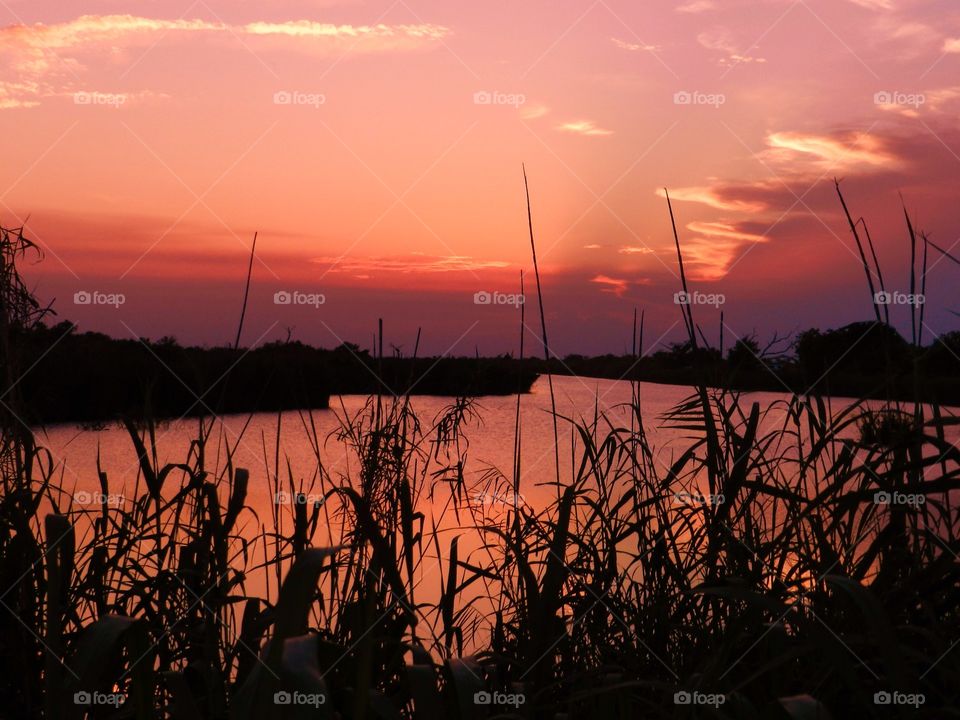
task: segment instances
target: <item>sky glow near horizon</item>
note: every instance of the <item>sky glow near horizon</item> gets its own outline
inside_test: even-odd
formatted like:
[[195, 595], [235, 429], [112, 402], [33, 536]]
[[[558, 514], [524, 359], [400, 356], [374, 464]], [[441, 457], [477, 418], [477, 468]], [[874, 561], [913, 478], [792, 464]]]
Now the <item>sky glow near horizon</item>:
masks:
[[[854, 217], [866, 219], [889, 290], [909, 291], [910, 245], [899, 197], [932, 241], [958, 256], [960, 169], [960, 7], [944, 0], [682, 0], [678, 2], [491, 2], [286, 0], [275, 2], [35, 2], [9, 0], [0, 6], [0, 126], [7, 141], [0, 176], [0, 218], [5, 226], [25, 226], [46, 257], [23, 268], [37, 294], [80, 327], [121, 337], [173, 335], [189, 343], [222, 344], [235, 334], [252, 238], [258, 236], [245, 344], [288, 337], [330, 347], [346, 340], [367, 346], [381, 316], [390, 341], [411, 351], [417, 328], [423, 327], [422, 354], [516, 353], [521, 313], [508, 297], [519, 292], [522, 270], [530, 335], [539, 335], [521, 164], [527, 166], [548, 330], [558, 354], [627, 351], [634, 308], [645, 313], [645, 347], [682, 339], [677, 262], [664, 188], [671, 194], [691, 289], [725, 301], [694, 309], [708, 338], [724, 338], [837, 326], [874, 315], [859, 256], [833, 185], [837, 177]], [[924, 340], [956, 328], [958, 265], [930, 250]], [[121, 306], [74, 302], [83, 293], [122, 294]], [[909, 326], [909, 309], [893, 306], [890, 313], [901, 329]], [[321, 294], [323, 303], [295, 300]]]

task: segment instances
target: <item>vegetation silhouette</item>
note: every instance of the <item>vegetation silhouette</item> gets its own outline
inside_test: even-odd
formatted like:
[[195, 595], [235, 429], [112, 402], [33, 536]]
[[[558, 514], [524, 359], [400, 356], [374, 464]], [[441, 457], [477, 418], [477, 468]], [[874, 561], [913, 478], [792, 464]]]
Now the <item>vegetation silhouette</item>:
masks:
[[[311, 412], [296, 414], [316, 454], [315, 473], [297, 476], [283, 460], [281, 413], [273, 455], [258, 469], [236, 467], [233, 454], [239, 440], [213, 417], [198, 417], [196, 439], [179, 463], [159, 465], [156, 426], [150, 417], [126, 422], [138, 471], [133, 481], [101, 467], [97, 499], [84, 503], [21, 419], [31, 410], [21, 391], [32, 374], [24, 344], [45, 314], [17, 275], [16, 261], [32, 248], [17, 230], [0, 236], [0, 360], [4, 369], [0, 391], [0, 581], [0, 708], [10, 718], [429, 718], [759, 718], [955, 716], [960, 653], [951, 653], [960, 634], [960, 519], [953, 502], [960, 483], [960, 451], [947, 438], [960, 421], [934, 403], [855, 401], [838, 409], [816, 394], [794, 394], [765, 407], [716, 382], [711, 363], [745, 368], [758, 345], [736, 344], [727, 358], [701, 344], [693, 308], [683, 308], [689, 341], [669, 352], [698, 377], [689, 396], [656, 422], [685, 431], [687, 444], [665, 451], [650, 444], [640, 385], [633, 381], [628, 422], [598, 413], [584, 421], [555, 417], [573, 437], [571, 475], [522, 467], [518, 418], [513, 467], [475, 477], [465, 471], [469, 433], [479, 420], [471, 400], [460, 397], [433, 419], [416, 417], [407, 396], [377, 389], [357, 413], [343, 412], [332, 440], [345, 444], [356, 459], [346, 471], [330, 468]], [[853, 330], [807, 336], [797, 372], [818, 373]], [[886, 329], [863, 328], [895, 363], [920, 360], [918, 332], [907, 352]], [[557, 485], [556, 499], [539, 509], [522, 502], [522, 482]], [[265, 485], [276, 499], [266, 517], [255, 512], [250, 494]], [[426, 503], [438, 501], [460, 528], [452, 535]], [[631, 350], [634, 362], [643, 355], [642, 315]], [[853, 356], [846, 373], [877, 358]], [[674, 230], [684, 292], [681, 240]], [[476, 498], [509, 498], [496, 508]], [[263, 593], [252, 593], [256, 577], [266, 580]], [[167, 347], [171, 363], [183, 349]], [[930, 353], [922, 362], [946, 362]]]
[[911, 398], [948, 405], [960, 405], [960, 333], [949, 333], [918, 349], [912, 346], [891, 326], [869, 320], [826, 331], [811, 329], [800, 333], [787, 351], [771, 353], [753, 338], [738, 339], [723, 358], [718, 350], [679, 343], [640, 358], [631, 355], [567, 356], [563, 358], [461, 357], [406, 358], [398, 355], [380, 358], [351, 343], [327, 351], [295, 341], [271, 342], [255, 348], [181, 346], [173, 338], [120, 340], [95, 332], [79, 332], [68, 322], [16, 331], [13, 338], [32, 370], [19, 384], [26, 401], [25, 420], [29, 424], [72, 422], [97, 424], [129, 417], [163, 419], [201, 416], [213, 413], [244, 413], [327, 408], [332, 395], [384, 393], [471, 397], [508, 394], [527, 392], [540, 374], [567, 375], [687, 385], [702, 381], [713, 387], [750, 391], [792, 392], [889, 400]]

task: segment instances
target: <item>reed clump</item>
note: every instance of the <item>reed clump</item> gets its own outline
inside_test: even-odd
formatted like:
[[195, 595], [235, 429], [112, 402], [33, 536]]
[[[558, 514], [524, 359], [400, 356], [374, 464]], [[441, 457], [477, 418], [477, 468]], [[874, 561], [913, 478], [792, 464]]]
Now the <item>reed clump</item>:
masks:
[[[71, 485], [18, 418], [16, 350], [6, 342], [11, 327], [37, 321], [41, 309], [22, 287], [14, 264], [28, 247], [20, 234], [4, 232], [3, 334], [2, 495], [0, 502], [0, 715], [13, 718], [418, 718], [847, 717], [952, 716], [959, 677], [960, 519], [952, 499], [960, 481], [960, 452], [948, 438], [960, 421], [935, 405], [855, 402], [838, 409], [819, 396], [790, 394], [764, 407], [740, 393], [699, 385], [665, 417], [647, 418], [638, 384], [620, 412], [553, 418], [572, 437], [572, 469], [527, 477], [521, 462], [519, 424], [513, 468], [472, 472], [469, 437], [482, 424], [483, 408], [462, 397], [431, 419], [415, 414], [408, 395], [373, 394], [356, 413], [337, 407], [339, 430], [325, 438], [310, 411], [295, 416], [315, 455], [313, 472], [297, 475], [285, 459], [281, 439], [291, 414], [277, 414], [276, 440], [259, 468], [236, 467], [236, 449], [247, 437], [211, 416], [196, 417], [195, 439], [181, 461], [164, 465], [155, 423], [128, 421], [134, 477], [99, 469], [100, 505], [78, 505]], [[652, 421], [674, 428], [688, 438], [681, 447], [655, 448], [647, 431]], [[542, 508], [523, 501], [523, 483], [556, 484], [555, 498]], [[266, 486], [275, 499], [268, 517], [258, 513], [250, 493]], [[691, 347], [698, 348], [696, 319], [685, 309]], [[345, 466], [329, 462], [332, 445], [348, 453]], [[493, 513], [478, 497], [508, 498]]]

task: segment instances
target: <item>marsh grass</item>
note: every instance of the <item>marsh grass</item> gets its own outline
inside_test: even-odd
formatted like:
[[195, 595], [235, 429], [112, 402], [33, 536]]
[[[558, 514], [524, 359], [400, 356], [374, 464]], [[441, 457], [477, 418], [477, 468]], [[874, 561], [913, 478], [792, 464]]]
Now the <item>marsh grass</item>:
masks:
[[[17, 416], [16, 351], [6, 340], [13, 325], [37, 322], [42, 311], [21, 285], [14, 263], [30, 248], [19, 233], [3, 233], [3, 494], [0, 498], [1, 659], [0, 714], [6, 717], [333, 718], [827, 717], [956, 716], [960, 654], [950, 653], [959, 637], [958, 516], [951, 494], [957, 490], [960, 453], [950, 441], [959, 419], [924, 404], [852, 404], [836, 410], [820, 396], [793, 395], [764, 407], [741, 394], [701, 385], [664, 417], [646, 418], [639, 383], [620, 412], [552, 418], [571, 439], [570, 471], [541, 477], [524, 475], [519, 396], [512, 468], [471, 472], [469, 434], [482, 431], [482, 408], [463, 397], [429, 420], [415, 414], [408, 395], [372, 395], [358, 412], [338, 407], [338, 431], [325, 438], [309, 411], [297, 416], [317, 461], [309, 476], [296, 475], [283, 453], [284, 415], [278, 414], [273, 447], [262, 437], [263, 467], [237, 468], [233, 459], [250, 426], [231, 431], [214, 417], [199, 418], [195, 438], [182, 462], [160, 465], [162, 434], [152, 422], [126, 423], [137, 470], [134, 480], [99, 470], [101, 497], [122, 490], [127, 502], [90, 508], [72, 502], [72, 488]], [[261, 517], [248, 497], [254, 483], [294, 499]], [[646, 429], [655, 421], [685, 435], [683, 447], [655, 448]], [[73, 699], [83, 692], [120, 693], [127, 699], [121, 708], [78, 706]], [[535, 509], [522, 500], [528, 484], [556, 485], [555, 500]], [[920, 709], [875, 703], [875, 693], [923, 694]], [[480, 692], [498, 692], [525, 699], [514, 706], [476, 704]], [[310, 706], [276, 704], [284, 691], [325, 700]], [[913, 504], [877, 503], [877, 493], [923, 497]], [[713, 706], [683, 704], [684, 692], [720, 697]], [[688, 305], [684, 317], [691, 345], [697, 348], [699, 329]], [[347, 448], [349, 463], [330, 465], [330, 444]], [[643, 347], [642, 316], [632, 344], [638, 357]], [[493, 511], [476, 497], [510, 498]], [[681, 240], [675, 236], [683, 284]]]

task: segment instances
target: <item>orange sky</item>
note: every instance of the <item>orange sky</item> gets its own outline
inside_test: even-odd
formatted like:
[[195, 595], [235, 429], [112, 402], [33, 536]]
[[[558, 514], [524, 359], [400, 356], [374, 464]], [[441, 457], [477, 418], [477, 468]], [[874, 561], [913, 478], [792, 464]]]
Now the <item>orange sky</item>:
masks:
[[[610, 0], [469, 3], [430, 1], [141, 2], [104, 0], [77, 11], [75, 2], [0, 2], [0, 130], [6, 139], [0, 177], [0, 217], [7, 226], [24, 223], [47, 252], [43, 263], [26, 269], [39, 294], [83, 329], [215, 344], [233, 337], [251, 237], [260, 232], [246, 342], [292, 336], [328, 347], [344, 339], [367, 345], [380, 316], [397, 344], [409, 347], [420, 325], [426, 352], [489, 353], [515, 350], [519, 317], [514, 305], [475, 304], [476, 292], [516, 293], [520, 269], [531, 272], [521, 168], [528, 167], [548, 317], [558, 353], [624, 351], [634, 307], [647, 310], [649, 342], [680, 338], [676, 264], [662, 187], [672, 193], [690, 275], [700, 292], [724, 294], [724, 319], [732, 335], [832, 326], [872, 316], [861, 268], [831, 184], [840, 176], [853, 211], [868, 218], [889, 285], [906, 290], [909, 248], [897, 192], [933, 240], [947, 249], [960, 239], [956, 214], [960, 160], [960, 8], [955, 3], [900, 0], [692, 0], [643, 4]], [[957, 266], [935, 255], [929, 277], [926, 337], [955, 328]], [[77, 292], [122, 293], [120, 307], [74, 303]], [[275, 292], [323, 294], [323, 305], [275, 304]], [[707, 336], [716, 337], [720, 313], [708, 306], [696, 312]]]

